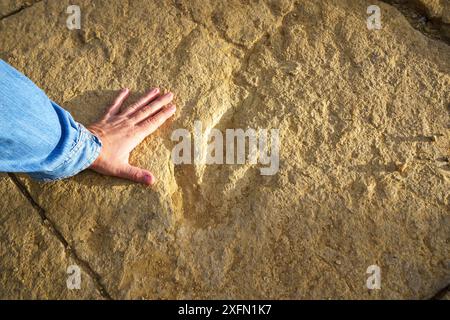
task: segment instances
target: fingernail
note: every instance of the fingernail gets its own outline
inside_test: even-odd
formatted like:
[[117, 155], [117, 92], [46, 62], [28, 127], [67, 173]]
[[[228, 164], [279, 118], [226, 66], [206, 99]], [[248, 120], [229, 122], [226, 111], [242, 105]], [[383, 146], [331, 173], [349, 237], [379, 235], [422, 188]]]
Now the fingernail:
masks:
[[169, 110], [174, 111], [176, 111], [176, 105], [170, 105], [169, 108]]
[[145, 180], [146, 184], [151, 185], [154, 183], [154, 180], [152, 176], [150, 175], [145, 175]]

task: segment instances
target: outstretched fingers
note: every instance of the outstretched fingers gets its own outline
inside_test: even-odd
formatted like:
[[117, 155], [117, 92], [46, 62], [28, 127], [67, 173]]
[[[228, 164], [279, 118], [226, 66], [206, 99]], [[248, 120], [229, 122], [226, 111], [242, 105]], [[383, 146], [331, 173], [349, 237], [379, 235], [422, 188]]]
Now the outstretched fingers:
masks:
[[150, 104], [141, 108], [135, 113], [131, 115], [131, 118], [134, 123], [138, 123], [154, 115], [158, 112], [165, 106], [170, 103], [173, 99], [173, 93], [169, 92], [152, 101]]
[[159, 92], [160, 92], [158, 88], [154, 88], [150, 90], [143, 96], [137, 101], [131, 105], [122, 112], [123, 115], [128, 116], [129, 116], [136, 112], [143, 107], [159, 96]]
[[106, 113], [107, 116], [109, 116], [117, 114], [119, 111], [121, 106], [126, 99], [129, 95], [130, 91], [128, 88], [125, 88], [121, 90], [119, 94], [115, 99], [113, 103], [108, 109]]
[[147, 136], [154, 132], [157, 129], [168, 119], [174, 114], [176, 110], [176, 106], [172, 104], [169, 104], [154, 115], [146, 119], [137, 125], [139, 131], [143, 133], [144, 136]]

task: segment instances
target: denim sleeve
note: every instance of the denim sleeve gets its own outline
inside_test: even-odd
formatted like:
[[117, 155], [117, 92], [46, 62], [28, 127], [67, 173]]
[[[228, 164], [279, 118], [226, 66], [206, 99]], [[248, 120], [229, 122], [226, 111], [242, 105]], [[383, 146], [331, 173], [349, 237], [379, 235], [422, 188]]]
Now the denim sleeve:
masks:
[[81, 124], [76, 122], [69, 113], [47, 97], [45, 93], [41, 90], [29, 79], [0, 59], [0, 172], [23, 172], [29, 174], [32, 178], [43, 181], [57, 180], [72, 176], [85, 169], [91, 165], [99, 155], [101, 148], [101, 141]]

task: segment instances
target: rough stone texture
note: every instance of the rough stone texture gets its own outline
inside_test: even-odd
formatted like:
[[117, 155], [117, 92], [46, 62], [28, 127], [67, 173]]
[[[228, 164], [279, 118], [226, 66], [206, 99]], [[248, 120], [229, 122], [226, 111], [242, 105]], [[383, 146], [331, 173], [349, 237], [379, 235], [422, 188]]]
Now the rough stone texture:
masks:
[[442, 300], [450, 300], [450, 291], [446, 291], [448, 292], [442, 297]]
[[0, 17], [2, 17], [13, 14], [18, 11], [19, 11], [24, 8], [28, 7], [42, 0], [1, 0], [0, 3]]
[[450, 23], [450, 1], [446, 0], [417, 0], [419, 3], [427, 9], [427, 12], [431, 18], [442, 19], [442, 21], [446, 23]]
[[426, 35], [437, 40], [443, 41], [450, 45], [450, 0], [383, 0], [383, 2], [393, 5], [401, 12], [413, 27]]
[[[381, 2], [383, 30], [369, 31], [366, 26], [366, 9], [373, 1], [345, 0], [311, 1], [77, 1], [82, 9], [82, 30], [70, 32], [65, 26], [67, 1], [43, 1], [0, 21], [0, 56], [32, 78], [50, 97], [72, 112], [77, 121], [87, 124], [100, 116], [118, 88], [129, 87], [139, 93], [154, 85], [176, 92], [177, 115], [156, 134], [146, 140], [132, 155], [132, 162], [152, 170], [160, 180], [153, 189], [87, 172], [65, 181], [43, 184], [21, 177], [22, 182], [77, 253], [97, 273], [112, 298], [346, 298], [366, 299], [393, 298], [429, 298], [450, 282], [449, 148], [450, 48], [443, 42], [432, 40], [413, 28], [396, 8]], [[169, 156], [175, 143], [168, 138], [174, 128], [190, 128], [197, 118], [207, 128], [279, 128], [281, 138], [280, 171], [275, 176], [261, 176], [257, 165], [174, 166]], [[366, 267], [376, 264], [382, 269], [382, 290], [366, 290]]]
[[0, 299], [95, 299], [102, 298], [97, 293], [92, 281], [86, 273], [82, 272], [81, 277], [81, 290], [68, 290], [66, 283], [68, 266], [76, 264], [71, 258], [67, 257], [64, 248], [42, 223], [40, 217], [36, 211], [8, 177], [0, 174], [0, 190], [2, 190], [2, 209], [0, 213]]

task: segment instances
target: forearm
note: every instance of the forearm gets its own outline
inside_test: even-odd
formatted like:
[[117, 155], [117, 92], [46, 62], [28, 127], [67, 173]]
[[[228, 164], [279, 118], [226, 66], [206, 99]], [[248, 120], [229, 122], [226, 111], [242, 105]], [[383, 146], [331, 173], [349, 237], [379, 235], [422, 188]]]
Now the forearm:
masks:
[[43, 180], [54, 180], [69, 177], [74, 175], [90, 166], [99, 155], [102, 143], [82, 125], [76, 122], [69, 113], [50, 100], [44, 93], [27, 78], [0, 59], [0, 171], [9, 172], [24, 172], [36, 179]]

